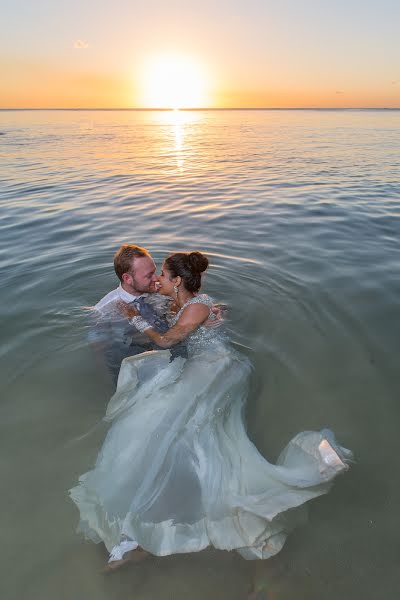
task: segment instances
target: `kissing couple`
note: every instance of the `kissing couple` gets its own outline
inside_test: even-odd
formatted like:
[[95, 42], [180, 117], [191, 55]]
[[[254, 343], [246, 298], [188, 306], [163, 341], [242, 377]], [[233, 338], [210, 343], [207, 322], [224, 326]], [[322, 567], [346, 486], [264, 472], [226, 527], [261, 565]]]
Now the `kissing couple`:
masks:
[[[135, 352], [122, 360], [115, 393], [110, 399], [104, 419], [111, 424], [93, 469], [81, 476], [78, 485], [70, 490], [70, 495], [80, 512], [79, 531], [96, 543], [103, 542], [109, 552], [108, 569], [113, 570], [129, 560], [140, 560], [150, 555], [162, 556], [199, 551], [210, 546], [223, 550], [236, 550], [244, 559], [267, 559], [281, 550], [290, 531], [296, 523], [297, 507], [328, 491], [335, 477], [348, 469], [351, 453], [337, 444], [331, 430], [301, 432], [290, 441], [275, 464], [268, 463], [247, 436], [244, 415], [252, 366], [248, 358], [233, 348], [222, 327], [208, 327], [213, 320], [214, 300], [201, 290], [202, 278], [210, 262], [204, 254], [196, 251], [174, 253], [164, 259], [160, 275], [156, 276], [154, 263], [148, 254], [133, 258], [123, 273], [116, 271], [122, 284], [103, 299], [103, 308], [111, 304], [109, 314], [117, 314], [156, 349]], [[133, 292], [148, 293], [152, 311], [141, 310], [141, 304], [131, 300], [127, 284]], [[158, 296], [165, 298], [170, 309], [160, 308]], [[180, 344], [185, 350], [173, 356], [172, 351]], [[157, 283], [158, 293], [153, 292]]]

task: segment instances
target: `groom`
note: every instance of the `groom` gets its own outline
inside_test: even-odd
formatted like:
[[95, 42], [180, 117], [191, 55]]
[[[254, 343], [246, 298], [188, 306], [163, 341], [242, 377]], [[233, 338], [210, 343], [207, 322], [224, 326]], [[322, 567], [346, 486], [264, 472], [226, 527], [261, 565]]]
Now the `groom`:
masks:
[[143, 352], [154, 349], [154, 345], [150, 341], [148, 337], [138, 331], [121, 313], [119, 307], [119, 302], [130, 303], [134, 302], [140, 312], [158, 331], [163, 332], [169, 328], [166, 317], [170, 310], [170, 300], [156, 293], [157, 274], [155, 264], [149, 252], [145, 249], [132, 244], [123, 244], [114, 256], [114, 266], [115, 272], [120, 282], [118, 287], [107, 294], [94, 306], [91, 326], [88, 338], [94, 349], [97, 358], [104, 362], [116, 382], [122, 360], [127, 357]]

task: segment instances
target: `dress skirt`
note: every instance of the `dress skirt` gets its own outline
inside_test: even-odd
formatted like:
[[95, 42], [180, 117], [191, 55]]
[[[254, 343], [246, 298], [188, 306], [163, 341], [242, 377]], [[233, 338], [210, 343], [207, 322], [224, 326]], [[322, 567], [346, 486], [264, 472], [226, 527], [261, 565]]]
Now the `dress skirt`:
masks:
[[270, 464], [258, 451], [247, 435], [244, 420], [244, 411], [251, 365], [248, 359], [223, 342], [216, 343], [189, 358], [179, 357], [170, 362], [170, 351], [153, 351], [125, 359], [122, 364], [116, 392], [109, 402], [105, 418], [111, 425], [93, 469], [80, 477], [78, 485], [69, 491], [80, 512], [79, 530], [94, 542], [104, 542], [109, 552], [125, 540], [133, 540], [148, 552], [158, 556], [199, 551], [209, 546], [225, 550], [237, 550], [245, 559], [268, 558], [280, 550], [296, 519], [293, 509], [328, 491], [335, 476], [347, 469], [350, 452], [336, 445], [331, 432], [302, 432], [290, 441], [275, 464]]

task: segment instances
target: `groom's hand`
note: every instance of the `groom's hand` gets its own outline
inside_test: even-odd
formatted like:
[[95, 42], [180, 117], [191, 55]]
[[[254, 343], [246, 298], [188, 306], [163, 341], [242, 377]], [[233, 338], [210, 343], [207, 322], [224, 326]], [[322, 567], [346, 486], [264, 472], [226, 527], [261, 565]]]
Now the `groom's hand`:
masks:
[[211, 311], [212, 313], [209, 318], [205, 321], [204, 326], [208, 328], [216, 328], [221, 326], [224, 322], [224, 315], [227, 309], [226, 305], [221, 305], [217, 304], [212, 307]]

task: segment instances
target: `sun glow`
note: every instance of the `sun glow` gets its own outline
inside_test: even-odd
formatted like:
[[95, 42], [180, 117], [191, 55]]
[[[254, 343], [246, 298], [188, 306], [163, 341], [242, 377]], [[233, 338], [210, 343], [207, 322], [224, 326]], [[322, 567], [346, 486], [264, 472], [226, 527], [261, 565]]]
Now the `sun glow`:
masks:
[[203, 70], [200, 65], [190, 58], [181, 56], [161, 56], [150, 61], [145, 66], [143, 76], [143, 98], [144, 106], [148, 108], [165, 108], [170, 109], [193, 108], [202, 108], [206, 106], [206, 82]]

